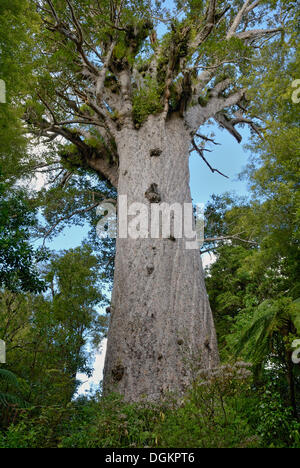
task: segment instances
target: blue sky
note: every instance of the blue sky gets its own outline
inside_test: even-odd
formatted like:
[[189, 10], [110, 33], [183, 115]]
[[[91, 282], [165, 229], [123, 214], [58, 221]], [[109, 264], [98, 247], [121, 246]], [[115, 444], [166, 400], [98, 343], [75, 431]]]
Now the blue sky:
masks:
[[210, 127], [210, 131], [213, 129], [215, 136], [215, 141], [221, 145], [211, 147], [212, 151], [211, 153], [208, 152], [204, 155], [211, 165], [216, 168], [229, 177], [228, 179], [217, 173], [212, 173], [208, 167], [197, 153], [193, 152], [190, 158], [190, 167], [191, 177], [190, 181], [192, 196], [194, 202], [206, 204], [212, 194], [221, 194], [227, 191], [234, 191], [239, 195], [247, 195], [247, 182], [238, 180], [238, 175], [246, 165], [248, 160], [249, 154], [245, 151], [243, 147], [249, 136], [249, 132], [245, 129], [241, 132], [244, 136], [244, 140], [240, 145], [227, 131], [214, 127]]

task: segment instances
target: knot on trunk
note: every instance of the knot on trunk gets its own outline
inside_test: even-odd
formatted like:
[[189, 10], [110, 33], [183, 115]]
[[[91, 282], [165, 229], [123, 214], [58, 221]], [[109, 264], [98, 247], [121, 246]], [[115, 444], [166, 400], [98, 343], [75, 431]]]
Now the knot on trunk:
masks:
[[153, 182], [145, 193], [145, 197], [151, 202], [149, 203], [158, 203], [161, 201], [161, 197], [159, 193], [157, 184], [154, 183]]
[[125, 370], [124, 366], [121, 364], [116, 364], [112, 370], [112, 376], [114, 381], [117, 382], [118, 382], [123, 378]]
[[204, 345], [210, 352], [211, 349], [209, 337], [208, 339], [207, 337], [204, 343]]
[[154, 148], [150, 150], [150, 156], [153, 157], [158, 157], [162, 154], [162, 150], [159, 148]]
[[154, 270], [154, 266], [153, 265], [149, 265], [148, 267], [147, 265], [147, 271], [148, 275], [151, 275], [152, 274]]

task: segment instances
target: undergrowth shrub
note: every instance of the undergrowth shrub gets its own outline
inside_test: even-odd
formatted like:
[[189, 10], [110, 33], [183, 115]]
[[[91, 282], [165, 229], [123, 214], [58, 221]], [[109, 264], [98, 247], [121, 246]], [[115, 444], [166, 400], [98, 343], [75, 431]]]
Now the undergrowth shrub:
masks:
[[129, 404], [118, 394], [112, 394], [104, 398], [100, 395], [96, 395], [91, 398], [81, 397], [65, 407], [30, 408], [23, 411], [19, 419], [5, 431], [0, 432], [0, 448], [141, 448], [205, 448], [286, 447], [300, 447], [299, 438], [299, 423], [292, 419], [289, 409], [278, 401], [279, 395], [265, 393], [263, 397], [254, 390], [249, 365], [242, 361], [232, 365], [227, 364], [218, 368], [200, 371], [193, 384], [183, 396], [169, 394], [160, 402], [152, 403], [145, 401]]

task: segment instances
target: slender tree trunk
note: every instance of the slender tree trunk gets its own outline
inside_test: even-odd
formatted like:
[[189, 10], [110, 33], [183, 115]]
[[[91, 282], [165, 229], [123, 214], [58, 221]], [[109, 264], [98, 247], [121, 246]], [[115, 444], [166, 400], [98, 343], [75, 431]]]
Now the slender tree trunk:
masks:
[[294, 369], [294, 365], [292, 359], [292, 352], [287, 352], [287, 377], [289, 389], [289, 397], [291, 406], [293, 410], [293, 415], [297, 420], [298, 418], [297, 408], [296, 399], [295, 388]]
[[[127, 400], [134, 401], [145, 395], [150, 400], [158, 399], [163, 393], [170, 391], [182, 391], [193, 378], [193, 368], [198, 360], [198, 367], [212, 367], [218, 364], [218, 355], [215, 330], [204, 281], [204, 277], [199, 250], [187, 250], [186, 239], [163, 238], [155, 239], [149, 237], [144, 239], [117, 238], [114, 286], [112, 297], [110, 326], [104, 376], [104, 392], [115, 390], [123, 394]], [[120, 158], [118, 196], [127, 195], [128, 206], [137, 202], [145, 204], [150, 210], [153, 203], [164, 202], [169, 204], [178, 203], [192, 203], [189, 184], [189, 153], [190, 135], [178, 115], [165, 123], [158, 117], [151, 116], [141, 130], [121, 129], [117, 144]], [[152, 184], [156, 184], [159, 199], [149, 196]]]

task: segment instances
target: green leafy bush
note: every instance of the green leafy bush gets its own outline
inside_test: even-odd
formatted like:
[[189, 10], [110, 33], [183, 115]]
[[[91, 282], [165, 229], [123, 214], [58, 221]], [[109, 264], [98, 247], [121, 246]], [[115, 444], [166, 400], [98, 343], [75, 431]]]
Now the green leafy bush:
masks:
[[300, 448], [300, 422], [294, 419], [293, 416], [292, 408], [285, 405], [280, 394], [274, 385], [270, 384], [267, 388], [257, 407], [257, 415], [258, 419], [257, 432], [262, 439], [265, 447], [274, 448], [286, 448], [284, 447], [296, 448]]
[[218, 368], [200, 371], [192, 387], [181, 397], [171, 394], [155, 404], [145, 401], [132, 404], [126, 403], [120, 395], [112, 394], [104, 398], [100, 395], [96, 395], [91, 398], [80, 398], [64, 407], [57, 406], [52, 407], [24, 409], [15, 425], [11, 425], [5, 433], [0, 434], [0, 448], [134, 448], [213, 448], [300, 447], [299, 424], [292, 416], [292, 411], [283, 401], [279, 392], [268, 389], [261, 396], [261, 389], [257, 389], [252, 382], [252, 374], [247, 363], [223, 364]]

